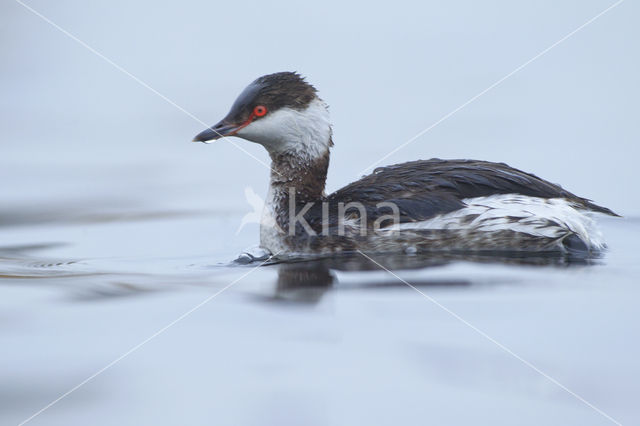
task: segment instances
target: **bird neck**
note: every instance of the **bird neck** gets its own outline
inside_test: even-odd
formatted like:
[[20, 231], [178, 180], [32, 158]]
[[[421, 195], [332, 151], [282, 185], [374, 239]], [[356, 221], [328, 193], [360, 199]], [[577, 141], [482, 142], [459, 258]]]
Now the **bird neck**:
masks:
[[318, 205], [325, 199], [324, 190], [329, 160], [329, 152], [327, 149], [326, 154], [309, 161], [294, 154], [271, 154], [272, 161], [270, 185], [262, 218], [260, 233], [262, 246], [274, 252], [282, 250], [284, 246], [282, 242], [290, 231], [289, 225], [292, 211], [295, 214], [306, 207], [307, 203]]
[[328, 148], [323, 154], [314, 158], [309, 158], [303, 157], [295, 153], [272, 153], [271, 176], [270, 183], [271, 195], [278, 198], [273, 200], [276, 204], [280, 204], [283, 200], [288, 202], [288, 198], [294, 191], [296, 197], [295, 204], [319, 201], [324, 197], [324, 192], [330, 155]]

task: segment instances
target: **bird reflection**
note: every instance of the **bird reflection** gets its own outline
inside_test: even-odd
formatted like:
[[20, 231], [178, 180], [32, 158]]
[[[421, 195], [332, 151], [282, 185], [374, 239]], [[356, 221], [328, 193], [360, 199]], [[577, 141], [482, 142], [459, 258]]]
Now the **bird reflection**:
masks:
[[275, 290], [273, 300], [313, 304], [318, 303], [323, 296], [333, 285], [336, 279], [329, 266], [326, 265], [324, 261], [312, 261], [310, 262], [282, 263], [279, 267]]
[[[436, 268], [459, 262], [469, 263], [523, 265], [542, 267], [570, 267], [576, 265], [588, 265], [598, 262], [597, 257], [581, 258], [562, 256], [557, 254], [445, 253], [399, 254], [353, 254], [311, 258], [278, 257], [267, 262], [267, 268], [277, 268], [278, 275], [273, 290], [269, 289], [268, 296], [253, 296], [265, 301], [304, 306], [313, 306], [319, 303], [330, 290], [339, 287], [341, 291], [389, 288], [403, 288], [407, 285], [395, 276], [386, 273], [368, 274], [354, 272], [420, 270], [426, 273], [413, 274], [411, 285], [417, 287], [433, 287], [462, 288], [471, 286], [476, 283], [471, 273], [441, 274], [437, 277], [429, 273], [430, 268]], [[59, 247], [57, 244], [22, 245], [0, 246], [0, 285], [25, 286], [39, 286], [64, 290], [73, 300], [98, 301], [156, 293], [162, 291], [222, 285], [227, 285], [227, 277], [211, 281], [212, 274], [218, 276], [221, 266], [224, 272], [230, 272], [229, 265], [191, 265], [189, 269], [151, 272], [134, 268], [107, 268], [97, 260], [86, 259], [82, 260], [35, 256], [33, 252]], [[256, 258], [248, 262], [245, 256], [235, 261], [234, 265], [242, 264], [254, 268], [262, 264]], [[337, 282], [340, 271], [350, 273], [344, 274], [343, 283]], [[271, 281], [272, 272], [266, 274]]]
[[[532, 254], [492, 253], [471, 254], [465, 253], [433, 253], [417, 255], [393, 255], [383, 254], [371, 255], [353, 254], [311, 259], [305, 258], [294, 258], [278, 259], [269, 263], [278, 265], [278, 275], [274, 293], [265, 300], [272, 302], [316, 305], [326, 293], [336, 286], [338, 282], [334, 271], [379, 271], [385, 269], [392, 271], [411, 270], [441, 267], [456, 262], [467, 262], [488, 264], [521, 265], [547, 267], [560, 267], [583, 266], [593, 264], [597, 258], [579, 258], [562, 256], [555, 254]], [[467, 278], [453, 279], [412, 279], [410, 284], [416, 287], [468, 287], [473, 283]], [[388, 281], [365, 282], [351, 285], [343, 289], [387, 288], [406, 287], [405, 283], [390, 275]]]

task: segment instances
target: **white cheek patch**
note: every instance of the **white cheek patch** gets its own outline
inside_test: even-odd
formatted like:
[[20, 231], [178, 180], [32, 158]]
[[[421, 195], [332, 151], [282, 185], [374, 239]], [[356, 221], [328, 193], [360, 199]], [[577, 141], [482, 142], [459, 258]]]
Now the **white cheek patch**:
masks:
[[326, 104], [316, 97], [305, 110], [300, 111], [289, 108], [282, 108], [272, 113], [268, 112], [266, 116], [253, 122], [238, 132], [237, 136], [264, 145], [271, 153], [293, 153], [300, 157], [317, 158], [325, 155], [329, 148], [331, 137], [331, 125], [329, 119], [329, 115]]

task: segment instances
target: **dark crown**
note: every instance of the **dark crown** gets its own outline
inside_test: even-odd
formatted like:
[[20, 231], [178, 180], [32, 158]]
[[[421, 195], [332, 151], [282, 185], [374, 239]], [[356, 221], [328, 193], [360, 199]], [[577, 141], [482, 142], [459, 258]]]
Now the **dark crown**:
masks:
[[259, 77], [250, 86], [256, 86], [257, 92], [255, 96], [255, 104], [259, 104], [266, 105], [271, 111], [286, 107], [301, 110], [306, 108], [316, 96], [317, 90], [310, 84], [305, 81], [298, 73], [292, 72], [280, 72]]

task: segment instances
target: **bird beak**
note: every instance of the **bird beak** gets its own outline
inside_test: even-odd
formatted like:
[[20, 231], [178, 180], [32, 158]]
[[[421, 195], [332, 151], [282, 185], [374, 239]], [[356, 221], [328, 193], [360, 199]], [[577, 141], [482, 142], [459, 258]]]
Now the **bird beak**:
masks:
[[244, 126], [229, 123], [224, 119], [212, 127], [211, 127], [203, 131], [194, 137], [193, 142], [205, 142], [216, 140], [223, 137], [228, 136], [232, 136]]

